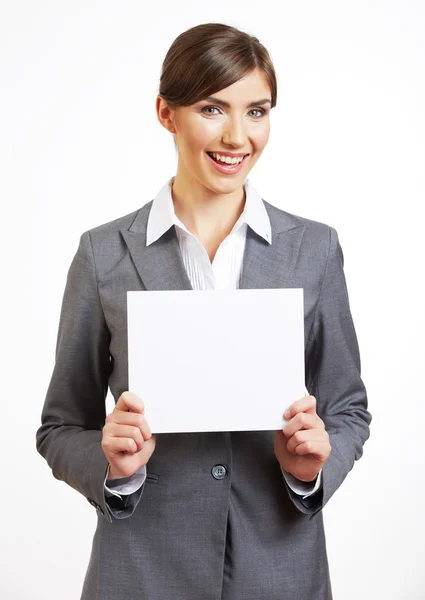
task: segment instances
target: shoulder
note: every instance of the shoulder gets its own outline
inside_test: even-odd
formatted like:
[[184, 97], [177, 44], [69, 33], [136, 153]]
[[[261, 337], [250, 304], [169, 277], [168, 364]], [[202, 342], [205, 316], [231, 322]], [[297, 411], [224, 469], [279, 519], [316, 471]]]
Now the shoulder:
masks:
[[146, 222], [153, 200], [151, 200], [140, 208], [125, 215], [94, 227], [83, 232], [81, 236], [82, 241], [90, 244], [95, 252], [101, 252], [105, 249], [113, 250], [117, 247], [123, 245], [123, 238], [121, 234], [121, 230], [129, 230], [135, 222]]
[[129, 229], [137, 219], [138, 221], [145, 213], [147, 217], [150, 210], [153, 200], [152, 200], [140, 208], [132, 212], [108, 222], [99, 225], [87, 231], [89, 232], [91, 237], [98, 238], [107, 237], [111, 235], [118, 234], [121, 229]]
[[328, 253], [332, 246], [338, 246], [338, 235], [336, 229], [331, 225], [294, 214], [283, 210], [271, 204], [263, 199], [267, 212], [268, 211], [273, 233], [283, 233], [292, 229], [296, 229], [302, 232], [302, 243], [304, 247], [311, 247], [311, 251], [320, 250]]

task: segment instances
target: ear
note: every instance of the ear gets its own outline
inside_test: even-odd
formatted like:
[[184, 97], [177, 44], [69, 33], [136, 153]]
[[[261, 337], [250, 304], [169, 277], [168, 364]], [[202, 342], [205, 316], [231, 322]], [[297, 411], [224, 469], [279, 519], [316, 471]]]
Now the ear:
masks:
[[171, 109], [166, 102], [162, 96], [158, 95], [156, 99], [156, 109], [157, 117], [162, 126], [166, 129], [171, 133], [177, 133], [174, 125], [175, 114], [175, 110]]

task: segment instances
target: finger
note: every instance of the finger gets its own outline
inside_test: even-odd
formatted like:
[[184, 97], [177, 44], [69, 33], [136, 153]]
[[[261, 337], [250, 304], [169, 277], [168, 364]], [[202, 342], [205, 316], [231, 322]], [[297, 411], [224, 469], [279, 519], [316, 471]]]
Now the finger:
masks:
[[143, 401], [135, 394], [131, 392], [127, 391], [122, 393], [117, 402], [115, 406], [116, 409], [126, 411], [130, 410], [137, 413], [143, 414], [145, 406]]
[[306, 430], [300, 430], [295, 433], [288, 441], [286, 445], [289, 452], [296, 453], [296, 448], [300, 445], [307, 442], [328, 441], [328, 437], [327, 432], [323, 430], [311, 429]]
[[128, 438], [115, 437], [107, 436], [102, 441], [102, 447], [107, 457], [113, 456], [120, 453], [125, 452], [131, 455], [135, 454], [137, 451], [137, 445], [134, 439]]
[[299, 455], [304, 455], [308, 454], [313, 456], [321, 461], [325, 460], [329, 454], [329, 444], [324, 441], [308, 441], [297, 446], [295, 453]]
[[109, 423], [105, 428], [105, 435], [109, 437], [120, 438], [130, 438], [134, 440], [137, 446], [137, 452], [143, 449], [144, 443], [144, 439], [142, 433], [138, 427], [128, 425], [124, 425], [113, 423]]
[[151, 429], [147, 420], [144, 414], [119, 410], [115, 408], [113, 412], [109, 414], [106, 418], [105, 423], [117, 423], [121, 425], [131, 425], [139, 428], [145, 440], [150, 438], [152, 435]]
[[300, 412], [307, 412], [312, 414], [316, 412], [316, 398], [313, 396], [308, 396], [300, 399], [293, 403], [287, 410], [284, 414], [284, 418], [288, 420]]
[[303, 429], [317, 429], [324, 428], [324, 424], [322, 420], [316, 414], [311, 414], [304, 412], [300, 412], [290, 419], [289, 421], [282, 430], [284, 434], [288, 439], [297, 431]]

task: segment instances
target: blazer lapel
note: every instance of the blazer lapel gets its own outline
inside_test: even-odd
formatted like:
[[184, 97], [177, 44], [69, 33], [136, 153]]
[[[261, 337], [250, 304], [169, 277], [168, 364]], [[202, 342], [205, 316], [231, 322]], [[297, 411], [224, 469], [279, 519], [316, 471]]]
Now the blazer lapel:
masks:
[[183, 262], [174, 225], [165, 234], [151, 245], [146, 246], [146, 231], [147, 219], [152, 201], [142, 207], [130, 228], [120, 230], [126, 243], [136, 268], [145, 288], [149, 291], [162, 290], [193, 290]]
[[[269, 214], [272, 230], [272, 241], [271, 245], [247, 226], [247, 235], [239, 287], [245, 289], [280, 288], [298, 286], [295, 271], [297, 259], [304, 231], [304, 227], [287, 215], [265, 202], [266, 208]], [[146, 225], [152, 201], [142, 207], [129, 229], [120, 229], [136, 268], [146, 290], [193, 290], [183, 262], [175, 229], [171, 227], [168, 231], [150, 246], [146, 246]]]
[[258, 235], [248, 226], [247, 233], [242, 272], [239, 285], [240, 289], [272, 289], [298, 286], [295, 270], [305, 226], [295, 222], [291, 216], [278, 210], [265, 201], [265, 205], [269, 215], [272, 231], [272, 244], [267, 243], [262, 237]]

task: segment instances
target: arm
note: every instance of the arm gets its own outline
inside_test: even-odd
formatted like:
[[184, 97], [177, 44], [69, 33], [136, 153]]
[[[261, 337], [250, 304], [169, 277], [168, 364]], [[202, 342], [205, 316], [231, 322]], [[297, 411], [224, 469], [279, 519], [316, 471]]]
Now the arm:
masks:
[[[38, 451], [47, 461], [55, 478], [63, 481], [85, 496], [88, 500], [107, 521], [112, 521], [110, 507], [105, 500], [104, 485], [108, 462], [101, 445], [103, 428], [106, 416], [105, 401], [111, 364], [109, 351], [110, 333], [105, 320], [98, 291], [93, 253], [89, 231], [81, 235], [79, 247], [69, 269], [61, 310], [56, 349], [55, 364], [41, 416], [41, 425], [36, 433], [36, 446]], [[143, 486], [138, 492], [121, 502], [119, 518], [124, 518], [132, 514], [143, 491]]]
[[360, 374], [360, 357], [356, 334], [350, 310], [346, 284], [343, 268], [343, 255], [336, 230], [330, 227], [330, 235], [328, 257], [321, 289], [311, 330], [308, 337], [306, 352], [306, 385], [309, 393], [317, 399], [317, 413], [324, 422], [332, 448], [330, 456], [322, 469], [322, 490], [303, 500], [288, 487], [288, 493], [299, 510], [306, 514], [314, 514], [323, 508], [341, 484], [355, 463], [363, 455], [363, 446], [370, 434], [369, 427], [372, 418], [367, 409], [368, 405], [366, 390]]
[[109, 464], [108, 467], [104, 483], [105, 497], [107, 498], [113, 495], [121, 499], [123, 495], [129, 495], [135, 492], [142, 486], [146, 479], [147, 474], [146, 465], [144, 465], [137, 470], [132, 476], [118, 479], [108, 480], [109, 472]]
[[320, 470], [318, 474], [316, 479], [311, 482], [305, 482], [298, 479], [291, 474], [286, 471], [281, 467], [281, 471], [285, 481], [287, 485], [294, 493], [300, 496], [304, 499], [314, 494], [322, 489], [321, 481], [322, 475], [322, 470]]

